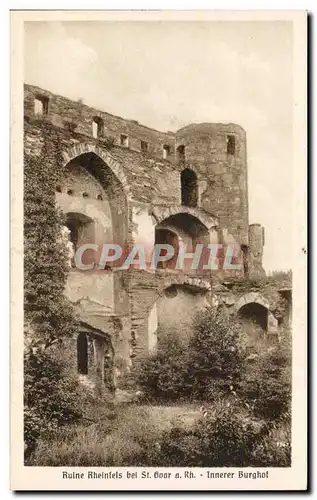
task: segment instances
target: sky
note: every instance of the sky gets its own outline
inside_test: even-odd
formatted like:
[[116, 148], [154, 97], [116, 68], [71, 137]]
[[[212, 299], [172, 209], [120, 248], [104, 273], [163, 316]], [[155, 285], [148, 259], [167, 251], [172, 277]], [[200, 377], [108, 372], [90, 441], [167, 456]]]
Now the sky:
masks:
[[286, 21], [224, 22], [132, 22], [87, 21], [83, 22], [25, 22], [25, 48], [24, 65], [25, 83], [36, 85], [74, 100], [82, 99], [85, 104], [163, 131], [174, 131], [190, 123], [209, 122], [237, 123], [247, 131], [249, 203], [249, 223], [260, 223], [265, 226], [265, 243], [263, 263], [267, 271], [289, 269], [292, 264], [292, 132], [293, 128], [292, 47], [292, 23]]

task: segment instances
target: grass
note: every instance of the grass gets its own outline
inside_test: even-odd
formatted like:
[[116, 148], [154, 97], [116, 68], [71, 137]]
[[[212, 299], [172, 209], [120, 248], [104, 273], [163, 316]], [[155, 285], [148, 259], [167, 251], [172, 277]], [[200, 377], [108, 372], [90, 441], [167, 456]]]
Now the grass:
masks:
[[[197, 406], [147, 406], [126, 405], [118, 407], [115, 418], [88, 425], [66, 426], [60, 429], [50, 441], [40, 441], [29, 465], [44, 466], [84, 466], [88, 467], [109, 466], [145, 466], [158, 465], [163, 466], [168, 458], [160, 455], [161, 444], [172, 429], [183, 428], [185, 432], [193, 426], [202, 415]], [[273, 428], [270, 434], [257, 450], [254, 466], [287, 466], [290, 462], [290, 433], [288, 424], [282, 423]]]
[[139, 465], [133, 462], [138, 456], [143, 455], [148, 445], [158, 439], [162, 431], [150, 417], [148, 408], [129, 406], [118, 411], [117, 418], [111, 423], [99, 423], [86, 426], [74, 426], [70, 429], [62, 429], [54, 436], [54, 440], [40, 442], [30, 465], [45, 466], [114, 466]]

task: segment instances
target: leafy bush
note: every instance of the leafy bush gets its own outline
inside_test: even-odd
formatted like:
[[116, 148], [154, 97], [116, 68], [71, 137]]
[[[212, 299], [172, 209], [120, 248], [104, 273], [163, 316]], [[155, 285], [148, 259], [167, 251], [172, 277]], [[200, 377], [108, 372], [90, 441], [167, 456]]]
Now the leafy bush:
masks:
[[77, 374], [71, 368], [72, 364], [69, 359], [67, 341], [53, 345], [48, 348], [34, 347], [33, 342], [25, 347], [24, 358], [24, 437], [26, 448], [26, 460], [34, 450], [39, 438], [48, 438], [61, 426], [79, 421], [84, 415], [88, 402], [94, 397], [87, 390], [79, 384]]
[[289, 467], [291, 464], [291, 420], [289, 415], [285, 414], [276, 425], [268, 426], [269, 431], [268, 432], [256, 448], [254, 454], [254, 466], [259, 467]]
[[241, 414], [241, 409], [237, 409], [237, 405], [230, 407], [223, 403], [220, 403], [213, 407], [213, 411], [201, 418], [191, 430], [185, 430], [178, 428], [173, 429], [170, 433], [164, 437], [161, 448], [161, 455], [160, 459], [161, 465], [172, 466], [174, 465], [183, 466], [215, 467], [248, 465], [251, 461], [251, 457], [253, 449], [261, 437], [261, 432], [251, 420], [246, 421], [245, 416]]
[[233, 382], [239, 380], [246, 353], [242, 339], [242, 335], [235, 323], [222, 312], [216, 312], [211, 308], [206, 308], [205, 312], [201, 314], [196, 322], [193, 335], [187, 347], [177, 341], [177, 334], [162, 335], [157, 354], [151, 356], [143, 361], [136, 374], [139, 384], [148, 396], [157, 400], [173, 401], [186, 398], [196, 400], [204, 399], [211, 400], [218, 396], [220, 392], [228, 392]]
[[277, 419], [291, 411], [291, 355], [290, 346], [284, 341], [277, 346], [266, 349], [258, 353], [254, 361], [247, 365], [240, 386], [240, 395], [247, 400], [253, 409], [255, 416], [269, 420], [273, 420]]
[[177, 341], [177, 336], [172, 334], [166, 334], [162, 333], [157, 335], [162, 338], [157, 353], [143, 360], [143, 362], [135, 368], [135, 374], [139, 385], [145, 392], [147, 397], [159, 401], [174, 401], [177, 399], [181, 399], [190, 394], [189, 376], [187, 371], [188, 355], [187, 351], [183, 345]]
[[195, 332], [189, 344], [189, 364], [188, 368], [190, 375], [194, 394], [197, 398], [212, 400], [220, 393], [227, 393], [233, 383], [237, 383], [241, 376], [246, 356], [245, 344], [242, 333], [235, 321], [227, 315], [224, 310], [216, 311], [211, 307], [206, 309], [204, 313], [197, 318], [195, 326]]
[[160, 452], [155, 454], [151, 453], [148, 457], [147, 465], [156, 466], [211, 467], [263, 467], [274, 466], [279, 467], [290, 466], [290, 459], [291, 453], [289, 432], [286, 431], [287, 437], [282, 440], [278, 436], [278, 426], [272, 434], [271, 427], [264, 422], [256, 420], [237, 403], [228, 405], [226, 400], [214, 406], [212, 411], [198, 421], [191, 430], [175, 427], [161, 438], [159, 446]]

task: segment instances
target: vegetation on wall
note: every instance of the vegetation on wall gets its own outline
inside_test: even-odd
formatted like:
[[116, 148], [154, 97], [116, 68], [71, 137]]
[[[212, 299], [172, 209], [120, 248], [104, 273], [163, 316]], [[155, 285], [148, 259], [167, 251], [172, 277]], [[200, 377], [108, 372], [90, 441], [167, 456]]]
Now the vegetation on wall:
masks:
[[220, 393], [227, 393], [233, 383], [237, 383], [240, 378], [242, 368], [247, 352], [244, 347], [245, 342], [242, 333], [234, 322], [226, 315], [225, 311], [216, 312], [213, 308], [207, 308], [203, 314], [197, 319], [193, 329], [193, 334], [187, 347], [177, 342], [178, 334], [158, 332], [158, 338], [162, 337], [159, 348], [156, 354], [144, 360], [136, 374], [139, 384], [145, 391], [148, 397], [164, 400], [173, 400], [181, 398], [189, 398], [193, 400], [212, 400]]
[[272, 271], [268, 276], [264, 277], [251, 278], [243, 277], [232, 278], [230, 280], [226, 280], [222, 283], [229, 288], [233, 292], [238, 293], [244, 294], [242, 293], [256, 292], [260, 290], [263, 292], [266, 288], [273, 290], [278, 289], [284, 286], [291, 286], [292, 282], [292, 274], [291, 270], [289, 271]]
[[[105, 401], [95, 399], [87, 387], [79, 386], [77, 374], [72, 370], [74, 352], [71, 352], [70, 343], [76, 324], [74, 313], [64, 294], [64, 289], [68, 270], [66, 249], [61, 237], [62, 216], [55, 207], [55, 188], [63, 174], [59, 140], [50, 124], [42, 124], [42, 142], [39, 156], [26, 155], [24, 166], [25, 185], [24, 196], [25, 215], [24, 219], [25, 291], [24, 414], [26, 461], [29, 465], [84, 466], [173, 466], [290, 466], [290, 404], [291, 400], [290, 369], [290, 344], [257, 351], [250, 360], [245, 338], [237, 325], [224, 312], [207, 309], [197, 320], [192, 337], [186, 347], [176, 341], [177, 335], [167, 331], [157, 353], [138, 365], [138, 381], [146, 397], [137, 407], [119, 407], [117, 413], [104, 415]], [[203, 408], [201, 418], [186, 429], [175, 424], [168, 430], [161, 431], [147, 412], [148, 402], [161, 405], [197, 403]], [[235, 292], [259, 290], [262, 281], [244, 281], [234, 282]], [[283, 303], [277, 302], [283, 315]], [[86, 418], [90, 410], [93, 419]], [[265, 287], [270, 285], [269, 280], [265, 280]]]
[[48, 139], [44, 123], [43, 132], [44, 139], [38, 156], [26, 155], [24, 161], [24, 316], [25, 320], [24, 381], [24, 413], [25, 439], [27, 455], [32, 451], [38, 438], [56, 428], [59, 423], [78, 418], [81, 412], [76, 401], [76, 381], [70, 377], [66, 377], [62, 356], [63, 342], [73, 334], [75, 323], [73, 311], [63, 293], [67, 274], [67, 259], [66, 248], [61, 237], [62, 216], [57, 211], [55, 205], [55, 187], [63, 173], [58, 142], [51, 131]]

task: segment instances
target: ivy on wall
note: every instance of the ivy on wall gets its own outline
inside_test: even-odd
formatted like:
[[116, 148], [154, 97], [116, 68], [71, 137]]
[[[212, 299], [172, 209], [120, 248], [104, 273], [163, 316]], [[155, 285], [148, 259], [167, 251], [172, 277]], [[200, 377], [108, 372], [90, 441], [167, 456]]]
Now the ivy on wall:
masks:
[[47, 124], [43, 124], [42, 131], [43, 142], [38, 156], [26, 155], [24, 163], [24, 303], [25, 319], [33, 331], [40, 332], [41, 338], [48, 345], [54, 340], [70, 336], [73, 331], [74, 319], [72, 309], [63, 293], [67, 275], [67, 250], [61, 238], [61, 226], [64, 220], [55, 205], [55, 187], [62, 175], [62, 159], [57, 138]]
[[24, 420], [25, 458], [27, 463], [39, 439], [47, 437], [62, 424], [80, 419], [82, 415], [80, 394], [76, 377], [72, 375], [72, 365], [65, 357], [67, 341], [72, 336], [76, 324], [73, 309], [64, 294], [64, 289], [67, 276], [67, 250], [61, 234], [62, 216], [55, 207], [55, 187], [62, 175], [62, 164], [58, 139], [50, 127], [43, 123], [39, 141], [34, 149], [38, 154], [26, 154], [24, 161], [24, 306], [25, 326], [24, 337], [25, 341], [24, 360]]

